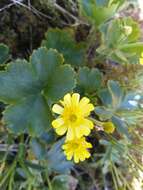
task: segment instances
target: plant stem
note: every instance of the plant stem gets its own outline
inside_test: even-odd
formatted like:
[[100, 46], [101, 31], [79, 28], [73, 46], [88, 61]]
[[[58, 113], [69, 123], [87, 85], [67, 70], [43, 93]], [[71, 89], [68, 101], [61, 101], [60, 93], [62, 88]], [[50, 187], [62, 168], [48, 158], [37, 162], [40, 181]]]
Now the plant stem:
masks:
[[49, 190], [53, 190], [51, 182], [49, 178], [49, 175], [47, 170], [46, 168], [45, 174], [47, 181], [49, 189]]
[[89, 119], [93, 121], [94, 123], [95, 124], [102, 127], [103, 123], [95, 119], [90, 117]]
[[110, 168], [111, 166], [110, 170], [111, 168], [111, 172], [114, 184], [115, 188], [115, 190], [118, 190], [118, 186], [116, 180], [116, 178], [115, 178], [112, 166], [112, 162]]
[[14, 179], [15, 171], [13, 171], [10, 177], [8, 190], [13, 190], [13, 181]]
[[136, 166], [143, 172], [143, 167], [132, 157], [128, 154], [128, 156], [129, 160], [133, 162], [135, 165]]
[[17, 162], [17, 159], [15, 159], [12, 165], [9, 169], [8, 171], [2, 180], [0, 184], [0, 188], [1, 187], [3, 186], [5, 182], [14, 170], [16, 166]]

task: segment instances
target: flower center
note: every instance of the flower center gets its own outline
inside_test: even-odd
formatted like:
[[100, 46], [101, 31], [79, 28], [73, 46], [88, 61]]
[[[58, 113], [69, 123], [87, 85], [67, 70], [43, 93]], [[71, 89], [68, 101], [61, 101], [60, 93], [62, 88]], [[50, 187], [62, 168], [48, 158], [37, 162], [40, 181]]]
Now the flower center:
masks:
[[74, 150], [78, 148], [79, 146], [79, 144], [78, 143], [74, 143], [73, 142], [72, 147]]
[[71, 122], [75, 122], [77, 120], [77, 116], [75, 114], [71, 114], [73, 115], [70, 115], [69, 119]]

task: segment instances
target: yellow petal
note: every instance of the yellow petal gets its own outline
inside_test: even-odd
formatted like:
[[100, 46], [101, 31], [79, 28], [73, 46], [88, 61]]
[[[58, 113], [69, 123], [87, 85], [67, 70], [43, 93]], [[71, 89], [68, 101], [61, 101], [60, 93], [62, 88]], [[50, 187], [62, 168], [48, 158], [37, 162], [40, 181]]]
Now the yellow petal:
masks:
[[88, 104], [90, 101], [88, 98], [84, 97], [80, 100], [79, 106], [80, 104], [80, 107], [82, 107]]
[[63, 144], [62, 147], [63, 150], [66, 150], [68, 146], [67, 144]]
[[89, 158], [91, 155], [87, 150], [85, 153], [84, 151], [85, 157], [85, 158]]
[[69, 126], [67, 133], [66, 138], [68, 141], [73, 139], [74, 137], [74, 132], [72, 128], [70, 127]]
[[73, 156], [73, 152], [71, 151], [69, 152], [68, 152], [66, 156], [67, 156], [67, 160], [71, 160]]
[[81, 153], [80, 156], [80, 160], [83, 161], [85, 160], [85, 157], [83, 153]]
[[74, 93], [72, 96], [72, 101], [73, 105], [77, 106], [79, 102], [80, 98], [80, 95], [78, 93]]
[[83, 126], [85, 125], [81, 126], [80, 127], [79, 131], [80, 137], [84, 135], [87, 136], [89, 135], [91, 130], [90, 129], [88, 126]]
[[81, 138], [84, 134], [82, 129], [82, 125], [81, 127], [77, 126], [75, 129], [75, 135], [77, 138]]
[[64, 125], [61, 126], [57, 128], [56, 127], [56, 132], [58, 135], [62, 135], [67, 131], [67, 127]]
[[84, 119], [83, 125], [85, 125], [91, 129], [93, 129], [94, 125], [92, 121], [88, 119]]
[[79, 162], [79, 158], [77, 153], [75, 151], [74, 156], [74, 162], [77, 163]]
[[115, 129], [115, 127], [113, 123], [111, 122], [105, 122], [104, 124], [103, 122], [103, 127], [105, 132], [108, 133], [113, 133]]
[[62, 109], [64, 108], [57, 104], [54, 104], [53, 108], [52, 106], [52, 110], [54, 113], [61, 114], [62, 114], [64, 109]]
[[87, 112], [89, 112], [89, 113], [94, 110], [94, 108], [93, 103], [92, 105], [91, 103], [87, 105], [86, 108]]
[[92, 144], [87, 142], [86, 143], [86, 148], [92, 148]]
[[64, 105], [69, 106], [71, 105], [71, 95], [69, 93], [65, 95], [64, 98]]
[[57, 119], [52, 121], [52, 126], [55, 128], [57, 128], [64, 124], [64, 120], [61, 118], [57, 118]]
[[90, 112], [94, 110], [94, 108], [93, 104], [87, 104], [83, 106], [82, 107], [82, 113], [84, 117], [86, 117], [90, 115]]
[[139, 61], [142, 66], [143, 64], [143, 58], [140, 58]]

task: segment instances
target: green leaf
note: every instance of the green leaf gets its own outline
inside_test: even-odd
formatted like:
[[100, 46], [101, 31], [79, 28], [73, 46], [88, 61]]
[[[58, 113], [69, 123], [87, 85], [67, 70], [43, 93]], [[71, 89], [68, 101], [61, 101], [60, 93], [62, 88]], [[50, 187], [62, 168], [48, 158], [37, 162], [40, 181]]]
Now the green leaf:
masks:
[[0, 64], [4, 64], [8, 59], [9, 57], [9, 49], [6, 45], [2, 44], [0, 44]]
[[136, 43], [132, 43], [121, 45], [120, 44], [120, 48], [119, 46], [120, 50], [121, 50], [125, 52], [131, 53], [135, 53], [136, 52], [139, 56], [143, 51], [143, 42], [134, 42]]
[[40, 142], [39, 139], [33, 138], [30, 143], [31, 148], [34, 154], [38, 160], [42, 160], [45, 159], [47, 150], [46, 149], [43, 143]]
[[118, 108], [120, 107], [121, 102], [123, 98], [123, 94], [124, 95], [122, 90], [119, 85], [119, 83], [111, 80], [109, 80], [107, 85], [108, 87], [108, 89], [112, 98], [112, 104], [113, 108], [117, 109]]
[[[49, 100], [56, 101], [63, 97], [63, 95], [70, 91], [71, 91], [75, 85], [75, 79], [73, 78], [74, 74], [74, 70], [68, 65], [64, 65], [59, 68], [55, 69], [54, 73], [53, 71], [53, 76], [49, 81], [49, 83], [45, 89], [44, 93], [45, 95]], [[70, 88], [71, 90], [69, 90]]]
[[[97, 52], [105, 56], [109, 59], [118, 63], [123, 63], [121, 64], [127, 63], [134, 64], [138, 63], [138, 58], [139, 60], [140, 55], [143, 51], [143, 44], [142, 42], [138, 42], [140, 38], [140, 29], [139, 24], [132, 19], [128, 17], [126, 18], [124, 18], [116, 19], [111, 22], [105, 24], [100, 27], [100, 30], [102, 38], [102, 42], [100, 46], [97, 50]], [[114, 32], [114, 36], [113, 34]]]
[[87, 18], [92, 24], [95, 24], [95, 26], [98, 26], [102, 24], [108, 20], [110, 18], [114, 16], [114, 15], [117, 11], [118, 5], [119, 5], [118, 3], [114, 4], [110, 4], [110, 6], [106, 7], [108, 6], [103, 6], [105, 4], [102, 4], [102, 6], [101, 6], [97, 6], [101, 4], [94, 2], [96, 1], [79, 0], [80, 10], [81, 10], [81, 14]]
[[18, 133], [28, 133], [33, 136], [40, 136], [44, 131], [48, 131], [50, 126], [51, 126], [51, 122], [52, 116], [51, 118], [51, 113], [47, 104], [44, 97], [41, 95], [33, 95], [16, 103], [16, 104], [8, 106], [4, 112], [4, 116], [3, 118], [4, 122], [9, 129], [13, 132], [17, 134]]
[[8, 128], [12, 130], [15, 133], [20, 133], [27, 132], [33, 136], [40, 136], [43, 132], [47, 131], [51, 125], [51, 112], [46, 100], [48, 99], [49, 102], [58, 100], [73, 89], [75, 84], [74, 73], [73, 69], [68, 65], [63, 65], [63, 58], [57, 51], [50, 49], [49, 51], [45, 48], [39, 48], [38, 50], [34, 51], [30, 59], [30, 63], [24, 60], [18, 60], [8, 65], [6, 70], [0, 72], [0, 81], [1, 87], [0, 96], [0, 100], [6, 103], [10, 104], [6, 109], [4, 113], [4, 121]]
[[123, 100], [121, 104], [120, 109], [130, 110], [134, 110], [139, 108], [140, 102], [140, 101], [142, 98], [141, 94], [133, 92], [129, 92], [128, 95], [127, 93]]
[[32, 69], [32, 65], [30, 64], [25, 60], [20, 60], [20, 59], [8, 64], [6, 71], [1, 71], [0, 74], [0, 82], [1, 86], [0, 95], [0, 100], [1, 100], [7, 103], [13, 103], [17, 102], [22, 99], [27, 97], [28, 96], [39, 93], [40, 91], [40, 86], [36, 80], [35, 79], [36, 77], [34, 76], [35, 74]]
[[98, 92], [98, 96], [101, 100], [104, 105], [108, 107], [112, 107], [112, 98], [110, 93], [108, 89], [102, 89]]
[[52, 181], [52, 186], [53, 190], [69, 190], [70, 186], [69, 187], [70, 180], [70, 176], [68, 175], [57, 175], [59, 176], [55, 176]]
[[49, 49], [50, 48], [52, 48], [58, 50], [58, 52], [62, 53], [65, 60], [65, 63], [70, 64], [73, 66], [79, 66], [84, 65], [85, 61], [85, 57], [84, 59], [85, 54], [85, 50], [84, 46], [86, 46], [82, 43], [78, 43], [74, 40], [73, 31], [68, 29], [61, 30], [59, 29], [49, 29], [47, 33], [46, 34], [46, 39], [42, 41], [42, 46], [44, 46]]
[[[109, 23], [105, 24], [100, 27], [100, 31], [102, 32], [102, 41], [105, 45], [106, 47], [111, 48], [116, 48], [118, 43], [120, 43], [120, 39], [122, 38], [123, 33], [120, 21], [119, 19], [115, 19], [115, 20]], [[114, 36], [113, 34], [114, 31]]]
[[54, 143], [56, 139], [56, 134], [53, 128], [51, 128], [48, 132], [44, 132], [40, 137], [40, 139], [43, 143], [50, 144]]
[[73, 166], [73, 163], [71, 161], [67, 161], [62, 149], [62, 147], [61, 147], [64, 142], [64, 139], [57, 141], [48, 152], [47, 156], [48, 164], [48, 168], [51, 172], [52, 171], [60, 173], [69, 173]]
[[129, 34], [128, 38], [128, 42], [131, 42], [129, 43], [139, 41], [141, 36], [141, 32], [139, 23], [131, 18], [132, 17], [125, 17], [123, 20], [123, 24], [124, 26], [128, 26], [132, 28], [132, 32]]
[[109, 110], [105, 107], [101, 106], [97, 106], [96, 108], [95, 106], [95, 113], [99, 116], [100, 120], [107, 120], [112, 118], [110, 117], [112, 117], [114, 113], [111, 113], [113, 112]]
[[117, 81], [109, 80], [107, 83], [107, 87], [108, 87], [107, 89], [103, 89], [99, 91], [98, 95], [104, 105], [110, 109], [115, 111], [120, 108], [120, 106], [123, 100], [124, 94], [123, 90], [122, 89]]
[[116, 116], [113, 116], [112, 118], [112, 122], [113, 122], [117, 130], [120, 134], [123, 134], [129, 138], [129, 134], [127, 126], [125, 122], [125, 121], [120, 118]]
[[[136, 123], [137, 119], [137, 114], [139, 118], [139, 111], [138, 113], [139, 103], [141, 98], [140, 94], [130, 93], [132, 92], [126, 93], [125, 93], [123, 89], [120, 87], [119, 83], [115, 81], [109, 80], [107, 84], [108, 89], [104, 89], [100, 91], [99, 92], [99, 97], [101, 100], [103, 104], [103, 106], [99, 106], [95, 107], [95, 113], [99, 116], [100, 120], [112, 120], [113, 124], [115, 125], [118, 132], [125, 135], [129, 138], [128, 125], [130, 128], [130, 125], [131, 121], [135, 123]], [[134, 118], [133, 116], [134, 114]]]
[[83, 89], [86, 93], [92, 93], [98, 91], [99, 87], [100, 88], [102, 84], [102, 74], [98, 69], [92, 68], [94, 69], [90, 69], [87, 67], [82, 67], [84, 68], [80, 68], [78, 75], [78, 84], [82, 90]]
[[110, 0], [96, 0], [96, 5], [99, 6], [107, 6], [109, 1]]

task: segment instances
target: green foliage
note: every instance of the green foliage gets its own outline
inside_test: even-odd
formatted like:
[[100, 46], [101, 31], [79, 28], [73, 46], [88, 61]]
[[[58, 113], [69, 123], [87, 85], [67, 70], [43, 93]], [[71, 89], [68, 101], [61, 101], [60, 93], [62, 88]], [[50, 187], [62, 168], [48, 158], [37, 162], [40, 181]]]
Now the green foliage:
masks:
[[70, 186], [69, 187], [70, 180], [70, 176], [66, 175], [58, 175], [60, 176], [55, 176], [52, 182], [52, 188], [55, 190], [69, 190]]
[[[105, 146], [106, 148], [106, 150], [102, 158], [101, 163], [104, 167], [104, 169], [107, 169], [109, 166], [111, 162], [116, 163], [120, 164], [119, 165], [123, 163], [121, 162], [122, 152], [124, 152], [124, 156], [122, 157], [125, 157], [127, 153], [127, 149], [126, 145], [125, 145], [121, 142], [116, 143], [114, 140], [115, 139], [113, 139], [109, 141], [105, 140], [100, 140], [100, 144]], [[104, 170], [104, 173], [107, 173], [108, 171], [109, 170]]]
[[71, 29], [66, 29], [62, 30], [58, 29], [50, 29], [46, 34], [46, 39], [42, 41], [42, 46], [44, 46], [49, 49], [50, 48], [52, 48], [58, 50], [58, 52], [62, 53], [64, 57], [65, 61], [65, 63], [70, 64], [75, 67], [80, 66], [85, 64], [85, 47], [84, 43], [76, 43], [73, 32]]
[[128, 128], [128, 120], [125, 119], [128, 119], [121, 116], [123, 116], [122, 113], [126, 112], [126, 115], [128, 115], [128, 111], [132, 112], [133, 111], [138, 109], [139, 107], [139, 99], [135, 101], [137, 94], [132, 93], [126, 94], [125, 93], [121, 87], [120, 87], [118, 82], [112, 81], [108, 81], [108, 85], [107, 83], [108, 88], [100, 91], [99, 94], [100, 99], [102, 100], [103, 106], [98, 106], [95, 108], [95, 112], [99, 117], [102, 120], [111, 119], [114, 124], [115, 125], [118, 132], [127, 136], [128, 137], [129, 137]]
[[34, 154], [38, 160], [42, 160], [45, 159], [46, 155], [46, 147], [44, 145], [39, 139], [34, 138], [32, 139], [31, 140], [31, 144], [30, 142], [31, 148]]
[[[93, 189], [109, 189], [108, 184], [115, 190], [123, 189], [126, 190], [133, 189], [133, 185], [128, 183], [128, 179], [137, 178], [140, 171], [143, 171], [143, 167], [140, 163], [143, 154], [142, 126], [143, 118], [142, 71], [141, 66], [137, 65], [143, 49], [143, 43], [140, 42], [141, 34], [140, 26], [138, 22], [129, 17], [122, 15], [122, 5], [125, 7], [127, 1], [121, 0], [93, 0], [63, 1], [59, 4], [51, 1], [40, 1], [41, 4], [49, 6], [52, 10], [56, 10], [54, 6], [60, 11], [59, 18], [64, 18], [64, 22], [72, 23], [71, 27], [62, 29], [56, 28], [49, 28], [41, 45], [37, 50], [34, 50], [29, 60], [23, 59], [14, 59], [12, 56], [12, 61], [6, 64], [10, 58], [9, 49], [6, 45], [0, 43], [0, 100], [1, 102], [0, 107], [2, 118], [0, 124], [0, 189], [17, 190], [66, 190], [78, 188], [82, 190]], [[60, 100], [68, 93], [73, 93], [78, 92], [81, 98], [85, 96], [89, 98], [90, 102], [94, 105], [95, 109], [87, 119], [91, 120], [94, 126], [90, 134], [86, 140], [92, 144], [92, 149], [88, 150], [91, 154], [91, 157], [83, 163], [75, 166], [73, 162], [66, 159], [63, 151], [62, 146], [65, 141], [64, 137], [57, 137], [51, 124], [54, 118], [58, 118], [57, 114], [52, 114], [52, 106], [56, 103], [61, 103]], [[105, 129], [106, 125], [115, 126], [115, 132], [109, 134]], [[112, 75], [115, 68], [116, 68], [116, 74]], [[129, 76], [132, 69], [133, 77]], [[51, 20], [52, 26], [56, 22]], [[90, 24], [85, 23], [86, 19]], [[112, 175], [112, 179], [107, 179]]]
[[140, 33], [139, 24], [131, 19], [132, 18], [123, 18], [119, 19], [116, 19], [100, 27], [100, 31], [102, 35], [102, 43], [98, 49], [96, 50], [101, 54], [107, 56], [108, 59], [115, 61], [119, 63], [138, 63], [138, 58], [143, 50], [143, 43], [139, 42], [138, 41], [140, 37]]
[[58, 141], [50, 147], [50, 148], [47, 152], [47, 144], [42, 142], [42, 139], [40, 138], [32, 138], [31, 141], [30, 146], [33, 153], [36, 158], [37, 159], [41, 161], [47, 160], [46, 161], [47, 164], [46, 167], [47, 168], [49, 173], [54, 172], [55, 172], [63, 174], [68, 174], [72, 168], [73, 167], [73, 163], [69, 161], [66, 160], [65, 155], [64, 155], [61, 147], [64, 141], [62, 139]]
[[64, 155], [62, 150], [61, 147], [64, 141], [62, 140], [64, 139], [57, 141], [48, 152], [47, 154], [48, 168], [50, 171], [54, 171], [60, 173], [69, 173], [73, 166], [73, 163], [69, 161], [66, 160], [65, 155]]
[[6, 45], [2, 44], [0, 44], [0, 64], [4, 64], [9, 58], [9, 49]]
[[94, 69], [90, 69], [87, 67], [83, 67], [79, 69], [78, 77], [77, 81], [78, 79], [78, 84], [82, 91], [86, 92], [87, 93], [94, 93], [98, 91], [101, 87], [102, 83], [102, 74], [98, 69], [92, 68]]
[[119, 4], [118, 0], [117, 2], [110, 3], [109, 1], [102, 0], [104, 1], [95, 1], [93, 0], [89, 2], [90, 1], [84, 0], [79, 0], [80, 7], [81, 11], [81, 14], [86, 17], [89, 21], [90, 22], [96, 26], [96, 27], [102, 24], [108, 20], [112, 17], [114, 16], [117, 11]]
[[18, 60], [8, 65], [6, 71], [2, 71], [0, 74], [0, 81], [1, 85], [0, 98], [3, 101], [10, 104], [6, 109], [4, 113], [4, 121], [7, 126], [12, 132], [17, 133], [23, 133], [23, 132], [31, 134], [33, 136], [40, 136], [43, 132], [48, 130], [51, 125], [51, 112], [49, 107], [48, 102], [54, 101], [59, 99], [66, 93], [72, 90], [75, 84], [74, 77], [74, 73], [70, 66], [66, 65], [62, 65], [63, 63], [63, 57], [59, 53], [52, 49], [48, 50], [44, 48], [40, 48], [31, 55], [30, 63], [24, 60]]

